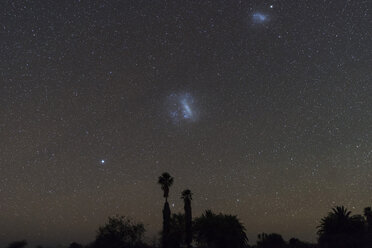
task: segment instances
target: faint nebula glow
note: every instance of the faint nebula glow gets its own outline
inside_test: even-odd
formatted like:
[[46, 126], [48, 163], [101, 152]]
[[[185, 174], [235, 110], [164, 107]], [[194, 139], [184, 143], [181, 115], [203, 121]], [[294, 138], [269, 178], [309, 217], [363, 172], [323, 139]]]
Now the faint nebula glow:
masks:
[[268, 16], [262, 13], [256, 12], [258, 13], [254, 13], [252, 16], [253, 22], [256, 23], [263, 23], [268, 20]]
[[183, 108], [182, 111], [183, 116], [185, 119], [189, 119], [192, 118], [192, 111], [190, 107], [188, 101], [187, 103], [187, 99], [183, 99], [181, 100], [182, 108]]
[[196, 121], [197, 117], [197, 112], [193, 96], [189, 93], [173, 93], [167, 97], [167, 107], [169, 115], [169, 116], [174, 123], [179, 123], [183, 121]]

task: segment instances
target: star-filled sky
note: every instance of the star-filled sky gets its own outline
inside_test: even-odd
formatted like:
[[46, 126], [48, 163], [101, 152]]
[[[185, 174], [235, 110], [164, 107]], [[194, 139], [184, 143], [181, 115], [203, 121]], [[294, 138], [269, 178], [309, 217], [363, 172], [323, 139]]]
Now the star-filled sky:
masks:
[[148, 238], [161, 230], [162, 191], [156, 183], [161, 172], [168, 171], [176, 180], [169, 194], [173, 212], [184, 211], [179, 193], [188, 187], [193, 191], [193, 215], [197, 216], [205, 209], [237, 215], [245, 225], [251, 245], [257, 234], [264, 231], [281, 233], [286, 239], [293, 236], [310, 241], [316, 241], [316, 225], [332, 206], [343, 204], [355, 213], [372, 204], [372, 29], [371, 1], [363, 0], [270, 0], [163, 1], [75, 0], [48, 1], [30, 0], [16, 0], [1, 2], [0, 18], [0, 243], [4, 244], [17, 239], [26, 239], [35, 244], [67, 244], [73, 241], [85, 243], [94, 240], [95, 230], [112, 214], [123, 214], [145, 223]]

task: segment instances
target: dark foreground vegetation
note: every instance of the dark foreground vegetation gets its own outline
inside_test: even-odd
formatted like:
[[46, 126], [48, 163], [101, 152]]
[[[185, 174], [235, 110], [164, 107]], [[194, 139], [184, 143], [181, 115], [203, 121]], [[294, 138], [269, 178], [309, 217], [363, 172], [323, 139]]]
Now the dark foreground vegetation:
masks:
[[[285, 241], [280, 234], [273, 233], [269, 234], [263, 233], [258, 235], [256, 244], [250, 247], [245, 231], [245, 227], [235, 215], [217, 214], [209, 210], [205, 211], [202, 215], [193, 219], [191, 206], [192, 198], [192, 192], [188, 189], [184, 190], [181, 194], [184, 204], [184, 213], [171, 213], [168, 201], [169, 192], [174, 180], [168, 173], [163, 173], [159, 178], [158, 182], [161, 187], [165, 201], [163, 209], [163, 228], [159, 242], [155, 242], [151, 245], [144, 243], [144, 237], [145, 229], [143, 224], [134, 221], [124, 216], [119, 216], [109, 217], [107, 223], [100, 227], [97, 231], [95, 240], [91, 243], [86, 245], [75, 243], [70, 244], [67, 248], [153, 248], [157, 247], [166, 248], [194, 247], [205, 248], [298, 248], [372, 248], [372, 212], [371, 207], [365, 207], [363, 215], [353, 215], [344, 206], [338, 206], [332, 209], [325, 217], [321, 219], [317, 228], [318, 240], [317, 244], [312, 244], [301, 241], [295, 238]], [[27, 246], [27, 241], [17, 241], [8, 245], [8, 248], [23, 248]], [[42, 246], [37, 246], [37, 248], [42, 248]]]

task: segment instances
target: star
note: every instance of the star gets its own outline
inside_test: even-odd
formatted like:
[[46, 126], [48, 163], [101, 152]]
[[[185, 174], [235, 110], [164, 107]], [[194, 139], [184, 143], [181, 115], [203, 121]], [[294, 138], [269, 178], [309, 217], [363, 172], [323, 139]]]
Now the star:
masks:
[[[144, 225], [150, 235], [161, 232], [163, 193], [156, 181], [161, 173], [169, 171], [174, 179], [168, 201], [172, 212], [184, 212], [181, 189], [192, 188], [193, 217], [198, 217], [207, 209], [237, 216], [247, 227], [250, 245], [254, 246], [256, 233], [278, 229], [286, 237], [298, 235], [313, 243], [318, 240], [316, 227], [332, 206], [343, 205], [357, 215], [371, 204], [372, 175], [371, 92], [370, 53], [370, 1], [305, 1], [295, 4], [290, 1], [219, 1], [218, 5], [209, 1], [177, 1], [177, 5], [160, 3], [156, 1], [138, 1], [128, 6], [119, 1], [71, 1], [51, 1], [41, 6], [32, 1], [9, 1], [1, 6], [5, 15], [1, 16], [0, 93], [1, 112], [0, 117], [0, 194], [3, 200], [0, 204], [0, 247], [6, 247], [15, 239], [27, 238], [29, 246], [46, 245], [67, 247], [73, 241], [80, 243], [94, 243], [96, 229], [104, 225], [108, 216], [123, 214]], [[19, 223], [33, 223], [19, 229]], [[309, 201], [318, 202], [316, 207], [308, 205]], [[64, 235], [55, 235], [56, 229]]]

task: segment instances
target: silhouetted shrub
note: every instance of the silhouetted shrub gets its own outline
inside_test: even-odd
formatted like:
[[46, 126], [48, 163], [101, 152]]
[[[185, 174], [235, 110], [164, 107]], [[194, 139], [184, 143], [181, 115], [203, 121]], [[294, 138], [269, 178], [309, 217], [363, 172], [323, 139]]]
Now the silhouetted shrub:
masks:
[[22, 248], [26, 246], [27, 245], [27, 241], [25, 240], [21, 240], [23, 241], [17, 241], [13, 242], [8, 245], [8, 248]]
[[197, 243], [202, 246], [218, 248], [244, 248], [248, 247], [248, 239], [245, 233], [245, 229], [236, 216], [220, 214], [217, 215], [208, 210], [202, 216], [195, 219], [194, 226], [194, 230]]
[[75, 242], [74, 242], [70, 244], [69, 247], [70, 248], [83, 248], [83, 245], [79, 244]]
[[107, 224], [99, 228], [94, 245], [95, 248], [122, 248], [131, 247], [129, 248], [138, 247], [143, 247], [143, 243], [142, 240], [145, 229], [142, 223], [134, 223], [129, 219], [122, 216], [118, 216], [114, 217], [110, 217]]
[[284, 240], [280, 234], [273, 233], [269, 234], [263, 233], [258, 235], [257, 248], [282, 248], [286, 247], [286, 244]]
[[291, 238], [289, 241], [289, 248], [316, 248], [316, 245], [315, 244], [311, 244], [304, 242], [303, 242], [296, 238]]

